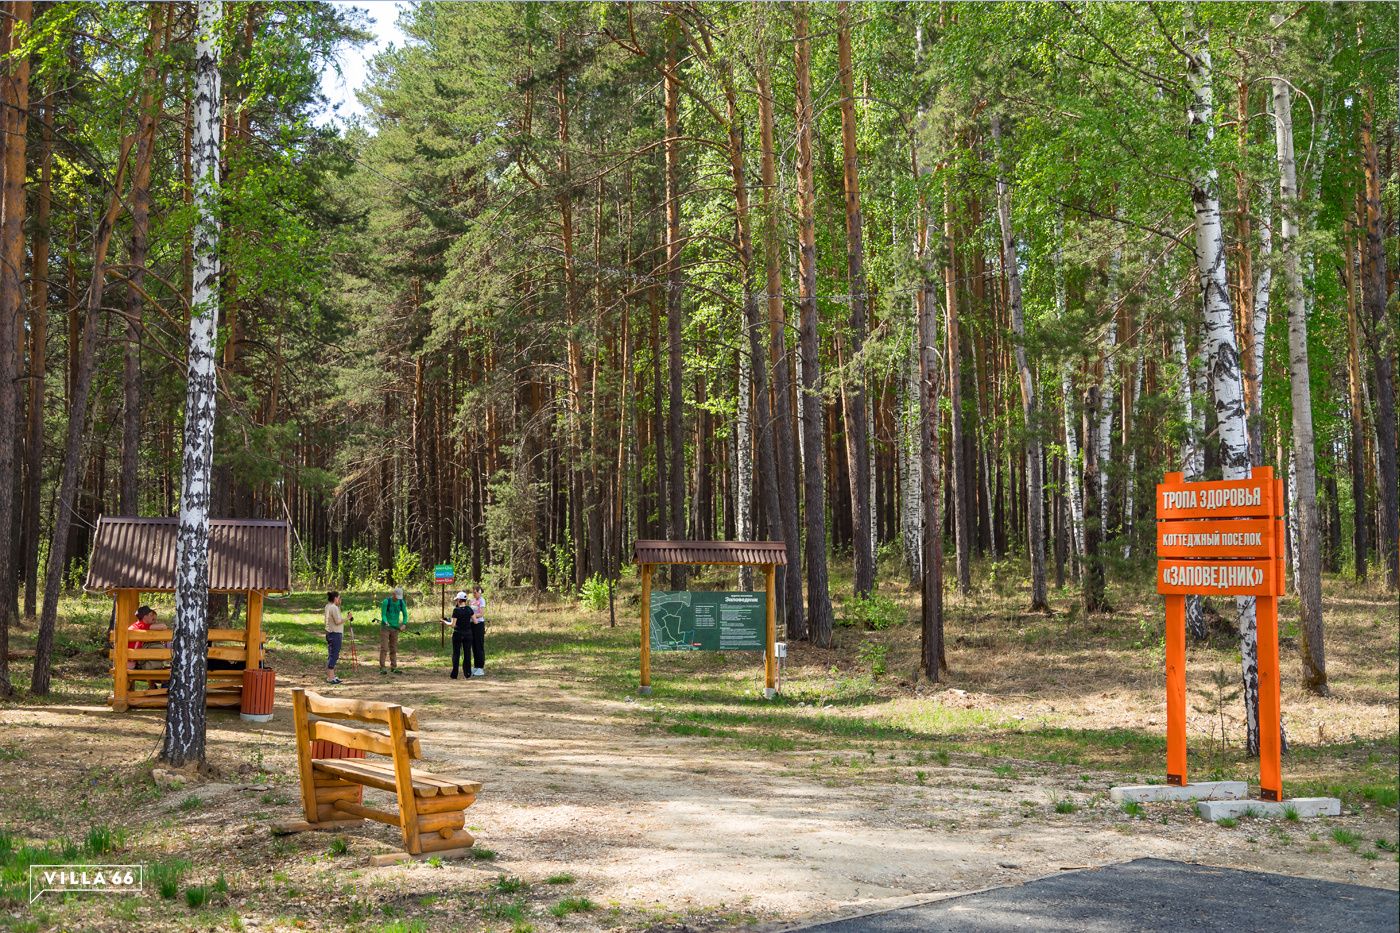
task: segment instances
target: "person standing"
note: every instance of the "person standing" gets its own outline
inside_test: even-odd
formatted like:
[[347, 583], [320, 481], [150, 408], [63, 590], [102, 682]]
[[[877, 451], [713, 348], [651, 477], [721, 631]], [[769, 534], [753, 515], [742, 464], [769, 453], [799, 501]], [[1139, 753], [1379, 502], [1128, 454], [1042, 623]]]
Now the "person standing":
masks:
[[468, 603], [473, 612], [470, 628], [471, 636], [472, 657], [474, 664], [471, 672], [472, 676], [484, 676], [484, 661], [485, 657], [484, 642], [485, 621], [484, 616], [486, 604], [480, 583], [473, 586], [473, 594]]
[[454, 599], [455, 606], [450, 619], [444, 618], [444, 623], [453, 627], [452, 664], [451, 679], [458, 679], [459, 659], [467, 679], [472, 676], [470, 652], [470, 643], [472, 628], [473, 609], [468, 603], [467, 593], [458, 591]]
[[397, 587], [381, 602], [381, 631], [379, 660], [380, 674], [387, 674], [385, 667], [386, 655], [390, 660], [392, 673], [398, 674], [400, 670], [397, 665], [397, 644], [399, 631], [406, 627], [408, 620], [404, 592], [401, 587]]
[[343, 682], [334, 672], [342, 646], [344, 621], [353, 621], [353, 613], [341, 614], [342, 596], [336, 591], [329, 591], [327, 595], [327, 603], [324, 610], [325, 628], [328, 655], [326, 684], [337, 685]]

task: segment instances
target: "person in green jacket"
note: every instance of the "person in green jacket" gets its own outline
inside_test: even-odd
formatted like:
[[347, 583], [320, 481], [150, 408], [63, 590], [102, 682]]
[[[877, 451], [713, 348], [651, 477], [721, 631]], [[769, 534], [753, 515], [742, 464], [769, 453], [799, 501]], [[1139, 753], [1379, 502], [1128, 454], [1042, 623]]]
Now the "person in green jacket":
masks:
[[406, 627], [408, 620], [403, 588], [397, 587], [381, 602], [381, 631], [379, 661], [380, 674], [390, 673], [385, 668], [386, 654], [389, 658], [393, 673], [400, 673], [397, 663], [397, 641], [400, 630]]

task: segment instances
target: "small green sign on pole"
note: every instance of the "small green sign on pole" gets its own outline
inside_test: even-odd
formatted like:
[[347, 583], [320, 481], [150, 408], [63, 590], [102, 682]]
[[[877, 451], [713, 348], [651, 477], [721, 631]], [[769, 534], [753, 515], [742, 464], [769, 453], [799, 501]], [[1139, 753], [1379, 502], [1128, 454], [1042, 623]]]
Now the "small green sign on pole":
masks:
[[[441, 608], [442, 616], [446, 618], [445, 603], [446, 588], [455, 582], [455, 567], [450, 564], [443, 564], [434, 566], [434, 584], [442, 586], [441, 595]], [[445, 624], [440, 633], [440, 646], [445, 646]]]

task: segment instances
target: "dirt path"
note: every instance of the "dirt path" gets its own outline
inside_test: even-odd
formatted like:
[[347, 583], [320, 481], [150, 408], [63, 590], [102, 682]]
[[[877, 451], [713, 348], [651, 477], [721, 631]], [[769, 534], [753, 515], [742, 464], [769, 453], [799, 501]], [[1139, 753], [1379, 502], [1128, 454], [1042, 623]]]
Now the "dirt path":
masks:
[[[898, 762], [870, 760], [868, 770], [814, 770], [815, 752], [763, 753], [723, 740], [672, 735], [650, 725], [665, 709], [664, 701], [590, 698], [554, 674], [453, 681], [423, 666], [386, 682], [366, 672], [336, 693], [420, 705], [426, 766], [471, 775], [485, 785], [468, 818], [481, 846], [497, 852], [495, 860], [383, 870], [413, 891], [472, 884], [503, 872], [533, 881], [568, 872], [596, 903], [672, 916], [741, 914], [766, 921], [821, 916], [932, 894], [973, 890], [1080, 867], [1152, 856], [1396, 888], [1395, 856], [1363, 859], [1376, 836], [1395, 842], [1396, 826], [1348, 817], [1326, 824], [1275, 825], [1251, 820], [1229, 830], [1189, 817], [1183, 805], [1148, 807], [1144, 818], [1130, 818], [1106, 803], [1110, 776], [1028, 762], [1013, 763], [1019, 773], [992, 773], [997, 761], [953, 755], [948, 765], [925, 764], [922, 785]], [[151, 713], [116, 715], [95, 707], [15, 707], [3, 712], [6, 734], [25, 750], [21, 760], [0, 761], [2, 787], [21, 779], [47, 807], [77, 806], [70, 788], [104, 767], [137, 760], [158, 748], [162, 717]], [[199, 791], [205, 805], [180, 820], [182, 830], [211, 851], [248, 850], [248, 814], [293, 816], [296, 799], [288, 689], [295, 684], [317, 690], [315, 679], [280, 676], [276, 716], [267, 724], [246, 724], [227, 714], [211, 714], [211, 759], [228, 774], [251, 761], [282, 782], [280, 796], [257, 796], [268, 788], [239, 779]], [[396, 830], [370, 823], [347, 834], [357, 855], [396, 847]], [[182, 811], [155, 799], [128, 807], [126, 817], [151, 819]], [[1365, 838], [1359, 853], [1332, 843], [1329, 832], [1340, 822]], [[1055, 813], [1057, 798], [1078, 801], [1077, 813]], [[302, 848], [327, 845], [323, 836], [300, 836]], [[889, 766], [899, 766], [907, 782], [891, 783]], [[388, 797], [369, 790], [366, 802]]]

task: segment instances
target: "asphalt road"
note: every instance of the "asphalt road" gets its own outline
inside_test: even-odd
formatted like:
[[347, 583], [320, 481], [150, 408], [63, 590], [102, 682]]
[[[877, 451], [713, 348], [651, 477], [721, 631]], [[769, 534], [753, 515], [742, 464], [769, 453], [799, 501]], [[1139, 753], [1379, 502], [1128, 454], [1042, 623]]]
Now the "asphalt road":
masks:
[[1085, 870], [912, 907], [806, 927], [801, 933], [1052, 933], [1318, 933], [1383, 933], [1400, 930], [1400, 899], [1395, 891], [1267, 873], [1224, 869], [1146, 858], [1094, 870]]

